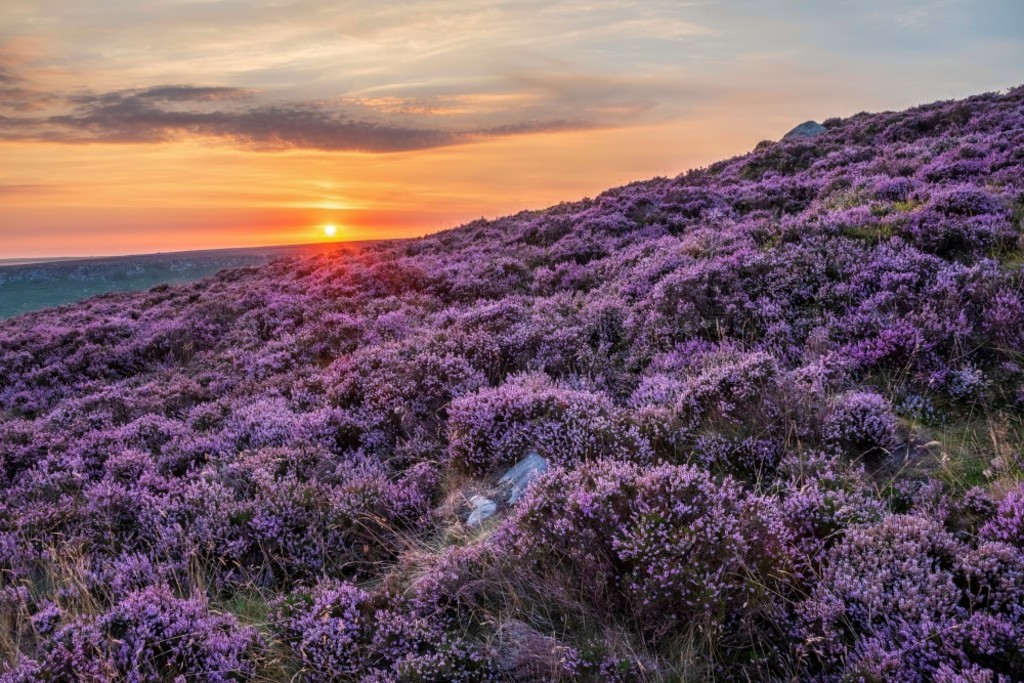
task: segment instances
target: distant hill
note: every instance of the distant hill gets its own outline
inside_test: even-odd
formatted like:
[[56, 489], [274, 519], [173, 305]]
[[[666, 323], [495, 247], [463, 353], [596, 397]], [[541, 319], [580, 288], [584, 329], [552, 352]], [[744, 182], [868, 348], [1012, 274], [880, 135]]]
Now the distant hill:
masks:
[[179, 284], [208, 277], [221, 270], [262, 265], [272, 260], [289, 256], [310, 255], [339, 250], [345, 243], [320, 244], [213, 250], [112, 257], [33, 259], [0, 259], [0, 319], [28, 312], [75, 302], [93, 296], [110, 292], [144, 290], [159, 284]]
[[[587, 199], [462, 226], [424, 238], [277, 260], [192, 282], [105, 296], [0, 322], [0, 681], [133, 680], [412, 682], [924, 681], [993, 683], [1024, 678], [1024, 88], [961, 100], [824, 121], [813, 137], [793, 137], [682, 175], [641, 181]], [[131, 258], [113, 270], [128, 280], [149, 269]]]
[[83, 257], [54, 257], [50, 258], [42, 257], [36, 258], [12, 258], [0, 259], [0, 267], [23, 265], [29, 265], [74, 260]]

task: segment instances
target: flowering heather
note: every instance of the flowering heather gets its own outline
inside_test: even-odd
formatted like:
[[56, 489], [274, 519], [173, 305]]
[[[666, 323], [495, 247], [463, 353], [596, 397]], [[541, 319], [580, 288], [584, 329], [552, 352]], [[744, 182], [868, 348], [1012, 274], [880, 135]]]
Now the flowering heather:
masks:
[[877, 454], [885, 451], [895, 445], [896, 439], [897, 422], [887, 400], [878, 394], [870, 392], [855, 392], [838, 397], [832, 411], [825, 420], [823, 428], [823, 436], [826, 442], [847, 452], [858, 454]]
[[[97, 298], [0, 322], [0, 681], [124, 680], [551, 681], [783, 680], [1024, 681], [1024, 493], [1021, 488], [1024, 420], [1024, 88], [1005, 93], [827, 121], [822, 135], [759, 145], [753, 152], [678, 176], [637, 182], [581, 201], [465, 225], [424, 238], [225, 271], [202, 282]], [[533, 450], [552, 467], [480, 526], [465, 524], [469, 499], [497, 489], [497, 476]]]
[[983, 526], [980, 533], [984, 538], [1012, 544], [1024, 551], [1024, 483], [1016, 489], [1012, 491], [1000, 502], [993, 518]]
[[451, 402], [447, 427], [449, 446], [453, 461], [482, 473], [510, 465], [532, 446], [540, 453], [559, 462], [572, 462], [609, 454], [640, 459], [649, 448], [628, 422], [618, 419], [613, 404], [605, 394], [579, 391], [555, 386], [545, 374], [538, 377], [511, 378], [497, 389], [487, 389]]
[[317, 584], [310, 593], [295, 593], [279, 603], [276, 619], [283, 636], [302, 660], [304, 681], [361, 680], [446, 681], [453, 683], [465, 681], [482, 682], [500, 680], [482, 645], [471, 643], [447, 628], [437, 613], [417, 610], [415, 602], [409, 604], [400, 597], [385, 593], [375, 594], [350, 584], [329, 582]]
[[581, 594], [629, 618], [655, 647], [682, 633], [715, 639], [716, 648], [751, 647], [745, 640], [749, 624], [761, 610], [770, 611], [778, 577], [788, 572], [785, 553], [787, 532], [772, 501], [744, 493], [732, 480], [717, 481], [705, 472], [690, 465], [646, 467], [612, 460], [557, 472], [533, 488], [496, 542], [544, 577], [566, 572]]
[[123, 680], [143, 682], [197, 678], [218, 683], [250, 679], [255, 671], [254, 659], [260, 643], [254, 629], [241, 627], [233, 616], [211, 614], [200, 599], [179, 600], [165, 588], [152, 587], [130, 594], [93, 620], [64, 615], [51, 605], [42, 608], [33, 618], [33, 626], [45, 638], [35, 661], [24, 659], [10, 675], [12, 680]]
[[892, 515], [878, 524], [850, 529], [845, 540], [830, 552], [821, 581], [810, 597], [799, 605], [805, 651], [820, 680], [870, 680], [919, 681], [943, 671], [964, 671], [1017, 678], [1024, 663], [1021, 639], [1024, 627], [1022, 555], [1019, 550], [1001, 543], [983, 543], [975, 549], [966, 548], [935, 520], [917, 516]]

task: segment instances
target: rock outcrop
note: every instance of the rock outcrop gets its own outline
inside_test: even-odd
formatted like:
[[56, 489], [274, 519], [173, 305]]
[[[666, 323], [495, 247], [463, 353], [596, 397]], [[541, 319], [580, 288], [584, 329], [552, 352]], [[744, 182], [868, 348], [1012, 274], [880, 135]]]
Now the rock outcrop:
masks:
[[827, 132], [829, 130], [815, 121], [807, 121], [797, 126], [784, 135], [782, 139], [785, 140], [795, 138], [808, 138], [817, 136]]

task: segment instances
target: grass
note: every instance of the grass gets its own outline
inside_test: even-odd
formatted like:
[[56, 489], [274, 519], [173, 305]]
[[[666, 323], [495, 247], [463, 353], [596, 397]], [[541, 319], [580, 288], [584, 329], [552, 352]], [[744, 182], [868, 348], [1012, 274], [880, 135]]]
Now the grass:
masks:
[[272, 595], [254, 586], [239, 588], [229, 596], [210, 601], [211, 610], [233, 614], [244, 625], [253, 627], [259, 632], [266, 644], [261, 650], [261, 656], [256, 664], [254, 683], [276, 683], [301, 679], [301, 667], [287, 645], [279, 640], [270, 625], [273, 609], [271, 603]]
[[876, 226], [869, 225], [848, 227], [842, 232], [849, 237], [867, 242], [871, 244], [876, 244], [888, 240], [894, 236], [895, 232], [893, 226], [887, 223], [882, 223]]
[[1012, 272], [1020, 270], [1024, 267], [1024, 249], [1018, 249], [1000, 254], [998, 258], [1000, 265], [1004, 272]]
[[976, 415], [941, 426], [928, 426], [914, 422], [909, 423], [911, 432], [922, 446], [917, 454], [925, 456], [910, 464], [903, 474], [933, 476], [943, 481], [953, 494], [960, 494], [975, 486], [992, 486], [999, 488], [1024, 478], [1019, 455], [1024, 447], [1024, 420], [1019, 416], [1003, 412], [997, 412], [990, 415]]
[[921, 205], [921, 202], [913, 200], [908, 200], [906, 201], [898, 201], [893, 203], [894, 210], [900, 213], [908, 213]]

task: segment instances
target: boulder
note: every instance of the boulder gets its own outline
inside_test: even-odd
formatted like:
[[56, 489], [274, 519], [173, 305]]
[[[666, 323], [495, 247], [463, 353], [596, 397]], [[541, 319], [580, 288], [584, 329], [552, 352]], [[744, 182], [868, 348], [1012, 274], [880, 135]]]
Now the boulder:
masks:
[[782, 139], [785, 140], [795, 138], [807, 138], [816, 136], [827, 132], [828, 129], [814, 121], [807, 121], [797, 126], [784, 135]]
[[499, 480], [498, 485], [508, 491], [507, 503], [514, 504], [525, 492], [529, 483], [548, 470], [549, 464], [547, 459], [541, 456], [535, 451], [530, 451], [526, 456], [507, 471]]
[[476, 527], [497, 513], [499, 508], [504, 509], [518, 501], [523, 495], [532, 481], [547, 471], [550, 462], [535, 451], [530, 451], [527, 455], [505, 472], [495, 484], [486, 489], [486, 495], [476, 494], [469, 498], [470, 511], [465, 521], [467, 526]]
[[471, 497], [469, 502], [472, 508], [470, 513], [466, 520], [466, 524], [471, 527], [479, 526], [485, 521], [497, 512], [497, 504], [486, 496], [475, 495]]

